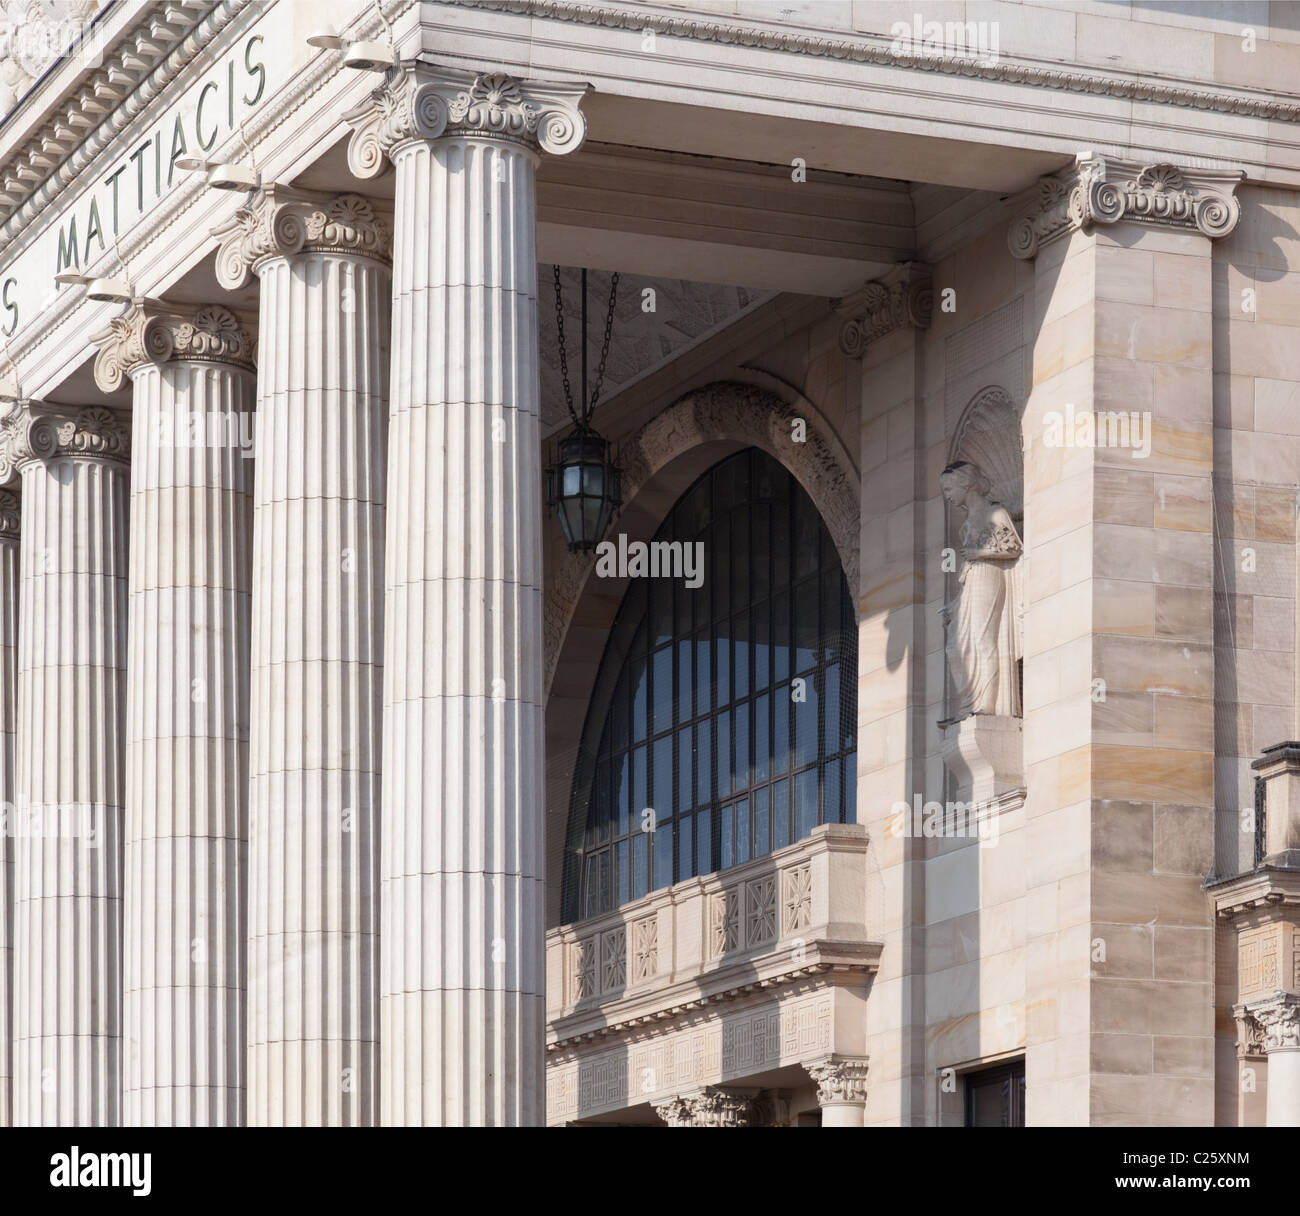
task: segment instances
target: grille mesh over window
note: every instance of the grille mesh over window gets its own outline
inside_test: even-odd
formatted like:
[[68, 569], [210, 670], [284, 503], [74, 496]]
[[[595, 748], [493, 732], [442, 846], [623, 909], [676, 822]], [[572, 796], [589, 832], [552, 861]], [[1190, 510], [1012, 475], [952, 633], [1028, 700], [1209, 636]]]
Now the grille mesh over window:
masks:
[[563, 911], [565, 922], [586, 919], [684, 879], [737, 865], [804, 837], [819, 823], [855, 821], [856, 625], [843, 569], [828, 532], [810, 499], [784, 467], [758, 449], [746, 449], [710, 468], [678, 501], [654, 539], [703, 544], [703, 585], [691, 590], [681, 578], [631, 578], [602, 660], [576, 766], [565, 861]]

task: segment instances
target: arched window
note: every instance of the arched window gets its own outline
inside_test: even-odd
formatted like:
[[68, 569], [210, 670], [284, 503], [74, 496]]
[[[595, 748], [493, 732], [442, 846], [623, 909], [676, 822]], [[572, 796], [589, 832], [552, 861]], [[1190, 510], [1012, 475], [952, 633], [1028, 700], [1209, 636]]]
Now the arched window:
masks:
[[694, 590], [681, 578], [631, 578], [602, 659], [576, 767], [565, 862], [563, 910], [566, 922], [585, 919], [692, 876], [723, 870], [804, 838], [818, 823], [855, 820], [856, 622], [843, 570], [829, 533], [814, 505], [789, 472], [766, 453], [752, 447], [723, 460], [698, 479], [673, 507], [654, 540], [702, 544], [703, 580]]

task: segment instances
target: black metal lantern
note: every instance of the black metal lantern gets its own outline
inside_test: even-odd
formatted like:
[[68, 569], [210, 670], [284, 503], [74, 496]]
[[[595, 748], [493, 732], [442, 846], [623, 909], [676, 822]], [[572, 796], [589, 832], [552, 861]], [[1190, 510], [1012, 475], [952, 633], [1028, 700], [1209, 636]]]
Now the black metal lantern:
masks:
[[580, 415], [574, 408], [568, 373], [560, 276], [559, 266], [554, 268], [559, 354], [566, 401], [575, 428], [558, 442], [558, 457], [546, 470], [547, 507], [558, 515], [569, 551], [593, 550], [600, 541], [621, 502], [622, 470], [612, 461], [609, 443], [591, 427], [589, 418], [599, 397], [610, 343], [619, 274], [612, 276], [603, 344], [593, 392], [587, 396], [587, 271], [582, 270], [582, 406]]

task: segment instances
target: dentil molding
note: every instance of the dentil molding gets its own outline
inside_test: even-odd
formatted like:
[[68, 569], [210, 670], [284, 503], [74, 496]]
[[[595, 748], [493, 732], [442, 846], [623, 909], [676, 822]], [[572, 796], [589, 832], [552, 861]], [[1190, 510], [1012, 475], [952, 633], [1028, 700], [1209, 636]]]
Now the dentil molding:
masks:
[[0, 486], [29, 464], [69, 457], [87, 457], [124, 462], [129, 461], [131, 442], [130, 419], [104, 407], [68, 408], [27, 400], [17, 404], [0, 424]]
[[864, 1058], [832, 1057], [809, 1063], [804, 1066], [817, 1086], [817, 1098], [820, 1106], [843, 1103], [863, 1103], [866, 1099], [866, 1082], [868, 1071], [868, 1061]]
[[112, 321], [109, 329], [95, 338], [99, 351], [93, 366], [97, 386], [105, 392], [115, 392], [131, 374], [143, 366], [174, 361], [191, 361], [220, 363], [254, 370], [256, 342], [253, 330], [233, 311], [221, 305], [204, 306], [185, 314], [153, 301], [136, 301], [126, 314]]
[[1148, 164], [1111, 158], [1087, 157], [1060, 173], [1043, 178], [1019, 199], [1023, 213], [1008, 230], [1008, 245], [1013, 255], [1022, 259], [1035, 257], [1043, 246], [1076, 230], [1087, 232], [1098, 226], [1127, 221], [1170, 230], [1196, 232], [1215, 240], [1233, 232], [1240, 218], [1240, 205], [1234, 193], [1245, 174], [1239, 171], [1189, 169], [1167, 163]]
[[579, 107], [591, 85], [546, 83], [519, 79], [504, 73], [489, 73], [418, 63], [393, 70], [367, 100], [343, 116], [354, 129], [348, 145], [348, 166], [359, 179], [371, 179], [383, 173], [397, 148], [412, 141], [460, 136], [505, 141], [560, 156], [577, 150], [585, 139], [586, 121]]
[[841, 350], [850, 357], [861, 358], [871, 343], [898, 329], [909, 326], [924, 329], [930, 326], [933, 300], [930, 266], [917, 262], [904, 262], [836, 303], [836, 311], [847, 318], [843, 324], [839, 340]]
[[270, 185], [259, 190], [248, 205], [237, 210], [231, 220], [212, 231], [220, 243], [216, 258], [216, 273], [220, 285], [231, 290], [241, 288], [261, 264], [271, 258], [288, 257], [306, 252], [360, 255], [387, 262], [392, 258], [392, 223], [376, 210], [372, 200], [357, 194], [315, 196], [278, 185]]

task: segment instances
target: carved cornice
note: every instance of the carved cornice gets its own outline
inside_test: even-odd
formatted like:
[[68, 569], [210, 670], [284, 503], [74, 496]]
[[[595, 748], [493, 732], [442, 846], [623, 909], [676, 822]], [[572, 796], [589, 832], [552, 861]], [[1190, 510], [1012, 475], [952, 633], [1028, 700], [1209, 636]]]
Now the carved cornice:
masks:
[[130, 419], [103, 407], [69, 409], [29, 400], [21, 403], [0, 424], [0, 485], [8, 482], [14, 473], [35, 462], [46, 462], [67, 457], [88, 457], [125, 462], [129, 460], [131, 444]]
[[392, 258], [392, 226], [387, 218], [376, 212], [373, 201], [362, 195], [315, 196], [273, 185], [258, 191], [250, 205], [239, 209], [229, 222], [213, 230], [213, 234], [220, 242], [215, 265], [219, 283], [228, 290], [242, 287], [256, 268], [269, 259], [307, 253], [342, 253], [368, 257], [387, 262]]
[[414, 64], [390, 75], [364, 102], [343, 116], [353, 129], [348, 148], [348, 166], [357, 177], [367, 180], [383, 173], [397, 148], [410, 141], [462, 136], [507, 141], [560, 156], [578, 150], [586, 136], [586, 120], [578, 107], [591, 86], [521, 80], [504, 73], [485, 73], [451, 67]]
[[1020, 57], [1000, 55], [997, 62], [977, 57], [939, 54], [897, 46], [892, 36], [865, 34], [848, 39], [786, 26], [716, 21], [690, 14], [667, 13], [641, 4], [620, 7], [567, 0], [443, 0], [450, 5], [520, 14], [536, 18], [636, 32], [653, 31], [657, 36], [751, 48], [1043, 88], [1290, 122], [1300, 121], [1300, 101], [1281, 101], [1278, 94], [1260, 89], [1227, 91], [1202, 88], [1193, 83], [1162, 83], [1138, 73], [1069, 70], [1038, 64]]
[[1279, 991], [1265, 1001], [1248, 1003], [1246, 1007], [1247, 1013], [1263, 1028], [1263, 1048], [1266, 1053], [1279, 1050], [1300, 1050], [1300, 996], [1290, 992]]
[[1008, 246], [1016, 258], [1033, 258], [1043, 246], [1071, 232], [1126, 221], [1178, 231], [1198, 232], [1212, 240], [1231, 234], [1240, 217], [1240, 206], [1233, 194], [1245, 173], [1186, 169], [1167, 163], [1150, 164], [1099, 157], [1082, 159], [1065, 171], [1042, 179], [1020, 199], [1024, 213], [1009, 227]]
[[920, 262], [902, 262], [879, 279], [868, 282], [860, 289], [836, 302], [836, 311], [847, 318], [842, 326], [839, 343], [842, 351], [851, 357], [861, 358], [871, 342], [903, 327], [929, 328], [933, 301], [930, 267]]
[[754, 1120], [757, 1091], [709, 1086], [698, 1092], [655, 1101], [650, 1104], [662, 1120], [671, 1127], [749, 1127]]
[[0, 489], [0, 541], [15, 541], [19, 538], [21, 523], [21, 505], [18, 495], [8, 490]]
[[0, 243], [15, 236], [38, 212], [50, 206], [64, 190], [81, 181], [92, 160], [214, 42], [245, 7], [241, 0], [176, 0], [166, 5], [150, 5], [148, 14], [100, 58], [87, 57], [87, 69], [78, 88], [59, 104], [51, 117], [0, 170]]
[[255, 362], [256, 338], [235, 312], [221, 305], [210, 305], [182, 315], [150, 300], [133, 304], [127, 313], [111, 322], [110, 328], [94, 339], [99, 349], [94, 366], [95, 383], [105, 392], [114, 392], [140, 367], [172, 361], [192, 361], [228, 364], [252, 370]]
[[805, 1068], [816, 1085], [819, 1105], [851, 1103], [863, 1103], [866, 1099], [866, 1081], [868, 1073], [868, 1062], [866, 1058], [855, 1058], [832, 1056], [822, 1060], [806, 1064]]

